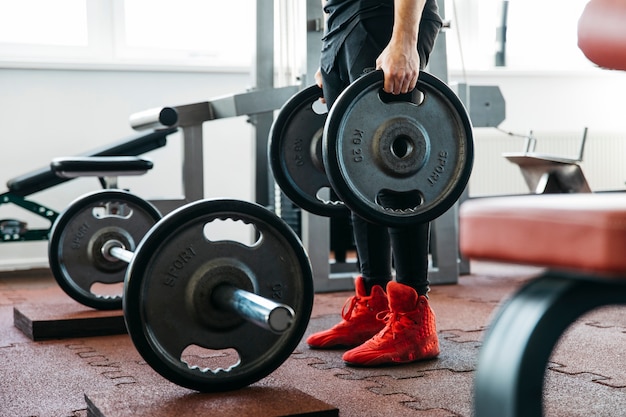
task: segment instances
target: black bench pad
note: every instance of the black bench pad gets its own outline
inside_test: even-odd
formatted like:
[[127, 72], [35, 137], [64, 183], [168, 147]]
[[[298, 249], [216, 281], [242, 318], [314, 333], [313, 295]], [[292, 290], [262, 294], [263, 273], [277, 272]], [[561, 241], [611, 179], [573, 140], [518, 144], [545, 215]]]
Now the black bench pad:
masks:
[[[83, 156], [136, 156], [161, 147], [165, 146], [167, 142], [167, 136], [177, 131], [177, 128], [166, 129], [140, 133], [121, 140], [109, 146], [93, 150], [82, 155]], [[11, 179], [7, 182], [7, 186], [10, 192], [23, 197], [57, 185], [70, 180], [70, 178], [62, 178], [58, 177], [49, 165], [45, 167]]]
[[94, 156], [92, 157], [74, 157], [54, 158], [50, 165], [53, 172], [58, 176], [62, 178], [73, 178], [85, 176], [96, 176], [100, 177], [109, 176], [134, 175], [141, 175], [153, 168], [153, 164], [151, 160], [145, 159], [135, 156]]

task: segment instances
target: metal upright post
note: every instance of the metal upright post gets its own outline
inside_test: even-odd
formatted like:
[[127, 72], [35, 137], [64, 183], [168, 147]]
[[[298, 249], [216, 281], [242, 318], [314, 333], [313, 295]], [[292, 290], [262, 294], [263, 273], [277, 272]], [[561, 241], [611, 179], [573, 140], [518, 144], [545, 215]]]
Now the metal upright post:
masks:
[[[302, 210], [301, 214], [302, 224], [302, 239], [310, 257], [313, 269], [315, 292], [323, 292], [349, 290], [354, 288], [354, 281], [353, 276], [357, 271], [355, 266], [352, 272], [343, 272], [333, 271], [332, 266], [338, 266], [337, 264], [331, 265], [329, 260], [330, 254], [330, 222], [328, 218], [317, 216]], [[324, 19], [320, 0], [307, 0], [306, 22], [307, 38], [307, 57], [306, 74], [303, 85], [312, 85], [314, 81], [314, 75], [318, 68], [322, 44], [321, 40], [324, 28]]]
[[[271, 90], [274, 86], [274, 1], [257, 0], [256, 5], [256, 54], [254, 66], [254, 84], [256, 90]], [[267, 142], [273, 119], [273, 111], [256, 114], [250, 117], [250, 122], [255, 126], [255, 180], [254, 189], [256, 202], [264, 206], [269, 206], [273, 192], [273, 183], [270, 179], [267, 152]]]
[[[458, 202], [452, 208], [431, 223], [431, 253], [432, 265], [429, 272], [429, 281], [434, 284], [445, 284], [458, 282], [458, 276], [461, 271], [469, 274], [469, 261], [461, 259], [458, 248]], [[443, 29], [439, 34], [429, 61], [428, 71], [443, 81], [447, 83], [449, 78], [447, 60], [447, 50], [446, 33]], [[445, 22], [445, 0], [438, 0], [439, 12]], [[462, 199], [468, 195], [466, 190]]]

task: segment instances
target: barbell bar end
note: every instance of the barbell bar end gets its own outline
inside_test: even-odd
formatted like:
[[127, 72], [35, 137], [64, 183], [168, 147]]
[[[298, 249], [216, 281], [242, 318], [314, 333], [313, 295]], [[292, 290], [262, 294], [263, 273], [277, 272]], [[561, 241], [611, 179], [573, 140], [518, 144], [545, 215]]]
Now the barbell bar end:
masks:
[[130, 263], [134, 255], [132, 251], [125, 249], [122, 243], [116, 240], [108, 240], [102, 247], [102, 253], [105, 259], [112, 260], [119, 260], [128, 263]]
[[288, 330], [291, 326], [294, 319], [295, 313], [291, 307], [285, 305], [281, 305], [271, 310], [268, 316], [267, 321], [269, 329], [275, 333], [281, 334]]
[[246, 320], [275, 333], [280, 334], [288, 330], [291, 326], [295, 317], [295, 312], [290, 306], [276, 302], [272, 300], [228, 284], [221, 284], [214, 289], [212, 295], [212, 301], [220, 308], [233, 312]]

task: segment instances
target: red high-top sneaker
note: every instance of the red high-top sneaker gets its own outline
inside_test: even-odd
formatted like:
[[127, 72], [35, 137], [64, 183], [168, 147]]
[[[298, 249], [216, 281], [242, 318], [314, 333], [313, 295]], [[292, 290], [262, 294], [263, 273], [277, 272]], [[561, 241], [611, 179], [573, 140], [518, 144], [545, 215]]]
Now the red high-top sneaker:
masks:
[[342, 312], [342, 321], [334, 326], [330, 329], [311, 335], [307, 340], [307, 344], [312, 348], [354, 347], [359, 345], [366, 341], [381, 330], [385, 324], [376, 317], [382, 311], [388, 310], [388, 303], [387, 296], [381, 286], [377, 285], [373, 286], [370, 296], [366, 295], [364, 282], [362, 277], [358, 277], [355, 282], [356, 295], [349, 298], [344, 305]]
[[399, 364], [434, 358], [439, 354], [439, 345], [436, 329], [435, 316], [429, 305], [428, 300], [425, 296], [419, 296], [413, 288], [396, 282], [389, 282], [387, 286], [387, 292], [389, 300], [389, 311], [378, 314], [387, 323], [381, 331], [360, 346], [346, 352], [343, 356], [343, 360], [349, 365], [364, 366], [374, 366], [388, 364]]

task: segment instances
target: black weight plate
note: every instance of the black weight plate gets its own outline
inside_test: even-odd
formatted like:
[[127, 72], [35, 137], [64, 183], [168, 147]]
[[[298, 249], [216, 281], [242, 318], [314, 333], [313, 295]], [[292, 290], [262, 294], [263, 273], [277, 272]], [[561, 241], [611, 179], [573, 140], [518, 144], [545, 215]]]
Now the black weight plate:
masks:
[[311, 213], [326, 217], [345, 216], [348, 212], [342, 202], [330, 197], [331, 186], [324, 170], [322, 158], [322, 133], [328, 112], [318, 110], [316, 104], [322, 96], [322, 89], [315, 85], [307, 88], [295, 94], [281, 108], [270, 130], [268, 148], [268, 156], [271, 168], [276, 182], [288, 198], [301, 208]]
[[150, 203], [125, 191], [117, 190], [107, 190], [88, 194], [78, 198], [59, 216], [51, 227], [48, 250], [50, 268], [58, 284], [72, 298], [82, 304], [100, 310], [122, 309], [122, 297], [121, 288], [118, 294], [99, 294], [92, 288], [95, 283], [110, 284], [121, 283], [125, 278], [127, 263], [103, 257], [100, 248], [107, 240], [114, 239], [120, 241], [127, 250], [133, 251], [145, 234], [161, 217], [159, 211]]
[[[123, 298], [124, 314], [128, 330], [137, 349], [148, 364], [165, 378], [179, 385], [202, 392], [234, 390], [249, 385], [268, 375], [282, 364], [297, 346], [307, 327], [313, 303], [313, 286], [310, 262], [301, 242], [289, 226], [270, 211], [254, 203], [232, 200], [202, 200], [187, 205], [165, 216], [146, 236], [140, 244], [128, 270]], [[240, 318], [234, 313], [219, 310], [210, 301], [211, 290], [221, 281], [291, 306], [295, 312], [295, 319], [288, 330], [278, 335]], [[216, 220], [240, 221], [255, 228], [260, 238], [252, 245], [230, 240], [209, 239], [204, 231]], [[184, 350], [190, 346], [212, 350], [207, 356], [218, 356], [222, 350], [235, 349], [239, 356], [239, 362], [224, 369], [189, 365], [183, 358]]]
[[[471, 122], [461, 101], [445, 83], [425, 72], [420, 72], [417, 91], [402, 99], [383, 93], [383, 71], [372, 71], [354, 82], [338, 97], [329, 114], [324, 133], [323, 160], [328, 177], [336, 193], [350, 209], [369, 221], [394, 227], [431, 221], [445, 212], [458, 200], [469, 180], [473, 162], [473, 138]], [[396, 205], [385, 205], [385, 196], [395, 195]]]

